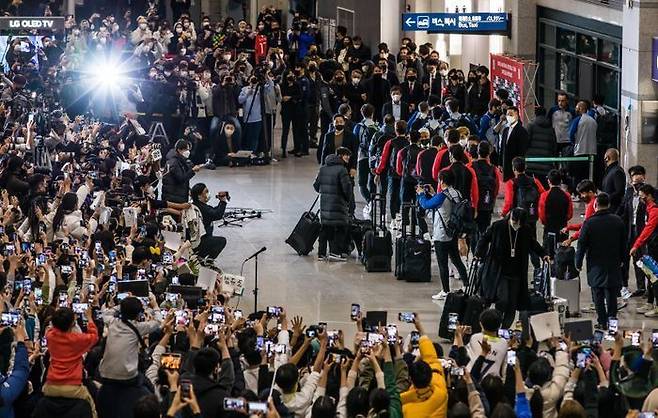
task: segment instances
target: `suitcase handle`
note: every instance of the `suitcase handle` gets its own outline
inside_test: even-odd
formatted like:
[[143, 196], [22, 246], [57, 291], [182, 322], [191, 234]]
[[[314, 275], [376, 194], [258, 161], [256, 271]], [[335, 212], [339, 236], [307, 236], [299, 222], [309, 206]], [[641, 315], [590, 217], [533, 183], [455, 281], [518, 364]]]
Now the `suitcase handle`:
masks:
[[[417, 237], [416, 236], [416, 227], [417, 205], [412, 203], [403, 203], [401, 209], [409, 208], [409, 215], [411, 219], [410, 225], [411, 231], [409, 235], [413, 238]], [[405, 222], [402, 222], [402, 237], [407, 237], [407, 233], [406, 226]]]
[[466, 288], [465, 293], [468, 295], [472, 295], [476, 294], [480, 287], [480, 277], [479, 273], [480, 261], [474, 258], [471, 263], [469, 268], [468, 275], [469, 282]]
[[310, 213], [312, 213], [314, 208], [318, 201], [320, 196], [321, 195], [317, 194], [311, 206], [308, 211]]
[[[373, 229], [376, 230], [378, 225], [376, 224], [378, 223], [377, 219], [379, 214], [379, 227], [381, 230], [385, 230], [385, 213], [384, 204], [385, 200], [380, 193], [373, 193], [371, 200], [371, 220]], [[379, 203], [379, 212], [377, 209], [377, 203]]]

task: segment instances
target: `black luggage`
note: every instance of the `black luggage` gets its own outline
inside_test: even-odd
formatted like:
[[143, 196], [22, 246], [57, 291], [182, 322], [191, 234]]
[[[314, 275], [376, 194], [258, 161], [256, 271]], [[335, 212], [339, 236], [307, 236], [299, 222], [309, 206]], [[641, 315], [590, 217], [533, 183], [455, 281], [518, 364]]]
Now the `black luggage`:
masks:
[[427, 282], [431, 281], [431, 243], [416, 235], [416, 217], [417, 205], [403, 204], [403, 210], [408, 207], [410, 209], [411, 225], [411, 233], [407, 234], [406, 226], [403, 222], [402, 231], [402, 236], [396, 240], [395, 267], [395, 274], [398, 280], [405, 280], [408, 282]]
[[348, 242], [348, 248], [351, 252], [356, 249], [359, 257], [361, 257], [363, 252], [363, 245], [364, 237], [367, 231], [372, 229], [372, 222], [369, 220], [365, 220], [359, 219], [354, 217], [351, 222], [349, 227]]
[[315, 212], [313, 210], [319, 198], [319, 194], [315, 199], [309, 211], [303, 213], [301, 217], [290, 236], [284, 241], [289, 245], [300, 255], [308, 255], [313, 249], [313, 247], [319, 236], [321, 227], [319, 216], [319, 210]]
[[527, 311], [532, 315], [540, 313], [548, 312], [549, 308], [549, 305], [547, 301], [549, 293], [550, 273], [550, 265], [542, 260], [542, 266], [539, 268], [535, 268], [533, 276], [533, 289], [529, 290]]
[[377, 193], [372, 200], [372, 207], [371, 211], [372, 223], [373, 228], [365, 233], [363, 241], [363, 252], [362, 261], [365, 266], [367, 272], [391, 272], [391, 260], [393, 252], [391, 233], [385, 228], [384, 199]]
[[575, 247], [567, 247], [559, 245], [555, 253], [555, 268], [554, 277], [560, 280], [569, 280], [577, 278], [579, 274], [576, 268], [575, 261]]
[[467, 295], [465, 303], [463, 316], [459, 318], [462, 325], [471, 326], [472, 334], [480, 332], [481, 328], [479, 318], [481, 313], [485, 310], [488, 305], [483, 297], [479, 295], [480, 282], [481, 276], [480, 271], [480, 263], [478, 260], [474, 259], [471, 264], [469, 271], [468, 284], [466, 292]]
[[467, 299], [467, 295], [461, 288], [460, 290], [448, 293], [440, 320], [438, 333], [439, 337], [451, 340], [454, 336], [454, 330], [449, 330], [448, 327], [449, 317], [451, 313], [457, 314], [458, 318], [463, 317]]

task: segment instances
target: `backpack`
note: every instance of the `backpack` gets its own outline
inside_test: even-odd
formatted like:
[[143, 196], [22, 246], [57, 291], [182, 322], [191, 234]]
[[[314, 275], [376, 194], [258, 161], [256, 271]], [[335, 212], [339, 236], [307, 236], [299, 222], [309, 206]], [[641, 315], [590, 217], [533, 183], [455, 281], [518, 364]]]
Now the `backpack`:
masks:
[[446, 194], [448, 200], [452, 203], [452, 210], [446, 223], [439, 211], [437, 212], [445, 229], [448, 236], [453, 237], [459, 237], [473, 233], [477, 229], [474, 219], [474, 214], [470, 199], [466, 198], [462, 198], [460, 194], [458, 200], [454, 200], [447, 195]]
[[403, 162], [403, 178], [415, 181], [416, 176], [417, 178], [416, 167], [418, 155], [422, 149], [418, 146], [413, 147], [410, 145], [406, 147], [406, 153], [405, 158]]
[[370, 125], [365, 125], [362, 121], [357, 125], [358, 131], [357, 139], [359, 143], [359, 150], [365, 155], [367, 154], [371, 144], [371, 141], [375, 135], [379, 132], [379, 130], [376, 124]]
[[395, 178], [399, 178], [397, 171], [397, 162], [398, 152], [402, 149], [407, 146], [407, 142], [398, 137], [396, 137], [391, 140], [392, 141], [390, 149], [391, 153], [389, 157], [389, 175]]
[[497, 178], [495, 174], [495, 167], [484, 162], [473, 161], [472, 167], [476, 174], [480, 199], [479, 197], [478, 211], [492, 211], [494, 208], [496, 199], [495, 192]]
[[538, 218], [538, 205], [540, 194], [533, 178], [526, 175], [523, 175], [515, 180], [515, 193], [516, 197], [515, 202], [516, 207], [520, 207], [526, 210], [528, 214], [528, 219], [535, 222]]
[[383, 149], [388, 138], [385, 132], [380, 130], [372, 137], [371, 142], [369, 148], [369, 156], [370, 168], [375, 168], [380, 164], [382, 157]]

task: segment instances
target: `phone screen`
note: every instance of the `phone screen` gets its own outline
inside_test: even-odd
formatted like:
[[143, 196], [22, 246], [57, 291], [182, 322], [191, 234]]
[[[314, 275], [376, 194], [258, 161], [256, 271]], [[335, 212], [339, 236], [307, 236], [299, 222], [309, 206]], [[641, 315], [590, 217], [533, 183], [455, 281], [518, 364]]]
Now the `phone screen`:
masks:
[[356, 320], [358, 317], [360, 313], [360, 305], [358, 304], [352, 304], [351, 307], [351, 318], [352, 320]]
[[390, 343], [395, 343], [397, 339], [397, 327], [394, 325], [388, 325], [387, 328], [387, 341]]
[[609, 318], [608, 325], [608, 329], [610, 334], [614, 334], [614, 333], [618, 332], [618, 319], [616, 318]]
[[224, 398], [224, 409], [228, 411], [243, 409], [245, 408], [245, 402], [243, 399], [235, 398]]
[[633, 332], [631, 336], [631, 345], [634, 346], [638, 347], [640, 346], [641, 338], [641, 332], [637, 331], [638, 332]]
[[413, 323], [415, 319], [415, 316], [413, 312], [400, 312], [399, 315], [399, 320], [402, 322], [409, 323]]
[[515, 366], [516, 362], [516, 352], [512, 350], [509, 350], [507, 353], [507, 363], [508, 365]]
[[457, 326], [458, 318], [458, 314], [456, 313], [449, 313], [448, 324], [448, 329], [449, 331], [453, 331], [456, 330]]
[[163, 354], [161, 357], [161, 365], [164, 369], [171, 370], [179, 370], [181, 363], [181, 355], [174, 353], [167, 354]]
[[419, 346], [420, 333], [417, 331], [412, 331], [410, 335], [410, 342], [413, 349], [418, 348]]

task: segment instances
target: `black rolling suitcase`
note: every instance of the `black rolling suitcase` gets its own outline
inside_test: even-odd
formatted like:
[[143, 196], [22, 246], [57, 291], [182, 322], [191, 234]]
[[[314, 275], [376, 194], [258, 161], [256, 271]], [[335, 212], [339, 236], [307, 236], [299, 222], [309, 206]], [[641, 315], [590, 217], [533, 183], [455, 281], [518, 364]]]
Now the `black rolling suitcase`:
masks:
[[321, 227], [319, 216], [319, 210], [315, 212], [313, 210], [319, 198], [319, 194], [315, 199], [311, 207], [308, 211], [303, 213], [301, 217], [290, 236], [284, 241], [289, 245], [300, 255], [308, 255], [313, 249], [313, 247], [319, 236]]
[[463, 315], [460, 319], [460, 323], [464, 325], [471, 326], [472, 334], [480, 332], [481, 330], [479, 318], [481, 313], [485, 310], [488, 305], [485, 300], [478, 294], [481, 281], [480, 266], [480, 262], [474, 259], [471, 264], [469, 271], [469, 280], [466, 292], [467, 293]]
[[363, 243], [363, 253], [362, 260], [367, 272], [391, 272], [391, 260], [393, 253], [391, 232], [386, 229], [385, 224], [384, 202], [381, 196], [378, 194], [373, 197], [371, 215], [373, 228], [365, 232]]
[[451, 339], [454, 337], [454, 330], [449, 330], [448, 326], [450, 314], [457, 314], [458, 319], [459, 318], [463, 317], [467, 299], [467, 294], [462, 289], [448, 293], [440, 320], [438, 334], [440, 338]]
[[402, 236], [396, 240], [395, 269], [395, 274], [398, 280], [405, 280], [408, 282], [427, 282], [431, 281], [431, 243], [416, 235], [416, 205], [405, 204], [403, 207], [409, 207], [411, 219], [411, 234], [407, 234], [406, 225], [402, 225]]

